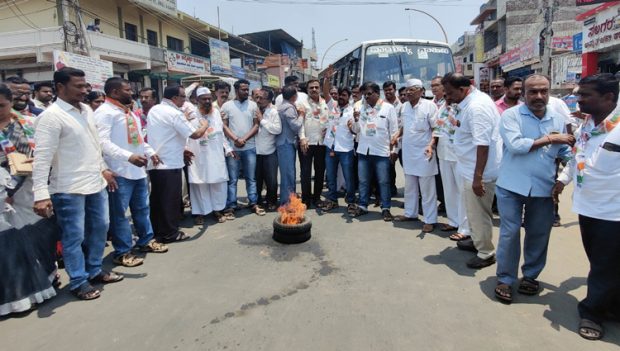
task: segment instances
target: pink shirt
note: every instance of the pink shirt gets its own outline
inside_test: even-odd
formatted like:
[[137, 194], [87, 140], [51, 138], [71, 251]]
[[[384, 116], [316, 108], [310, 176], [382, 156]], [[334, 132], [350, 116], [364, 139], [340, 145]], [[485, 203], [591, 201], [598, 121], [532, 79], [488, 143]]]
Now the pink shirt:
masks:
[[[505, 95], [496, 101], [495, 100], [495, 104], [497, 108], [500, 115], [503, 114], [504, 111], [511, 107], [506, 104], [504, 100], [505, 96]], [[519, 100], [516, 106], [523, 104], [523, 102]]]

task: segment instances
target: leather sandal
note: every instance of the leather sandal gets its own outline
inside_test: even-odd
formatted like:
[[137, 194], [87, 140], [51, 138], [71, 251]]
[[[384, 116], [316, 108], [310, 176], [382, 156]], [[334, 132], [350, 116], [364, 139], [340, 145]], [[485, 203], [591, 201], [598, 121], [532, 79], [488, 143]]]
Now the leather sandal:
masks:
[[79, 287], [77, 289], [71, 290], [71, 293], [79, 299], [82, 300], [92, 300], [100, 297], [100, 291], [92, 286], [92, 285], [88, 283], [84, 283]]
[[512, 302], [512, 288], [510, 285], [503, 283], [498, 282], [498, 283], [494, 291], [495, 295], [496, 298], [501, 302], [509, 304]]
[[263, 216], [266, 214], [265, 210], [261, 207], [259, 205], [255, 204], [256, 205], [252, 205], [251, 210], [254, 213], [259, 216]]
[[105, 271], [101, 271], [98, 275], [88, 280], [92, 283], [96, 283], [107, 284], [119, 282], [123, 280], [124, 276], [120, 274], [111, 271], [109, 272]]
[[137, 256], [131, 253], [128, 252], [126, 253], [116, 257], [114, 257], [113, 261], [116, 265], [120, 265], [126, 267], [135, 267], [143, 264], [144, 260], [144, 259]]
[[143, 246], [139, 246], [138, 249], [140, 252], [153, 253], [164, 253], [168, 251], [168, 246], [162, 243], [157, 242], [154, 238], [147, 243], [147, 244]]

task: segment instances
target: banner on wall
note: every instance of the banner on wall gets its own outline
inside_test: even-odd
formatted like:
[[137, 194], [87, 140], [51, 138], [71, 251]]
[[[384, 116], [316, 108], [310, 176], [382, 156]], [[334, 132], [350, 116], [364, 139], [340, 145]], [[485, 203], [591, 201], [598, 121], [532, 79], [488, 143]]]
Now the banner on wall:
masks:
[[85, 72], [85, 76], [86, 82], [90, 84], [94, 90], [103, 90], [106, 80], [113, 77], [113, 66], [112, 62], [98, 59], [87, 56], [67, 52], [54, 49], [53, 54], [54, 70], [57, 71], [64, 67], [69, 67], [79, 69]]

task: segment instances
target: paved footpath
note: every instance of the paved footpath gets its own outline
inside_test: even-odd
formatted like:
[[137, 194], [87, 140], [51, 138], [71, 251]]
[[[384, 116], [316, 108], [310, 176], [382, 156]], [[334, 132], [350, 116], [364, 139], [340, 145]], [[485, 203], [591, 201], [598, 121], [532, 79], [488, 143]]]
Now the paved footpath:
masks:
[[[114, 269], [127, 275], [123, 282], [105, 287], [100, 299], [89, 302], [78, 301], [71, 297], [64, 283], [58, 296], [25, 316], [0, 320], [0, 350], [288, 350], [361, 350], [619, 350], [620, 326], [608, 325], [603, 342], [588, 342], [577, 335], [577, 302], [584, 297], [588, 264], [581, 244], [576, 216], [569, 211], [570, 191], [566, 189], [562, 207], [563, 227], [553, 229], [547, 266], [541, 277], [544, 291], [537, 297], [516, 296], [512, 306], [497, 303], [493, 296], [495, 266], [478, 271], [468, 269], [464, 263], [472, 254], [457, 250], [444, 232], [422, 233], [420, 223], [383, 223], [377, 208], [360, 219], [348, 220], [344, 210], [322, 215], [313, 210], [308, 213], [313, 222], [312, 240], [301, 245], [284, 246], [271, 241], [273, 212], [261, 218], [242, 210], [235, 221], [219, 225], [209, 221], [205, 228], [192, 227], [189, 219], [184, 222], [193, 239], [172, 245], [169, 253], [162, 255], [150, 254], [142, 267]], [[401, 198], [396, 198], [393, 214], [401, 214]], [[108, 255], [106, 265], [112, 264]]]

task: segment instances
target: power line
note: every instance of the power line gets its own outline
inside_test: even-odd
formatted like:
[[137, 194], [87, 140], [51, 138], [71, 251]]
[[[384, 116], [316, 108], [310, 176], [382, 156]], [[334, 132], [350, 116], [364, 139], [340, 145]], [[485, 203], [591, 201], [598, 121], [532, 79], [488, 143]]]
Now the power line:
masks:
[[[56, 7], [57, 6], [53, 6], [46, 8], [30, 12], [24, 14], [24, 15], [28, 15], [43, 12], [49, 10]], [[19, 17], [17, 14], [16, 16], [12, 16], [1, 18], [0, 17], [0, 21], [4, 20], [11, 19]]]

